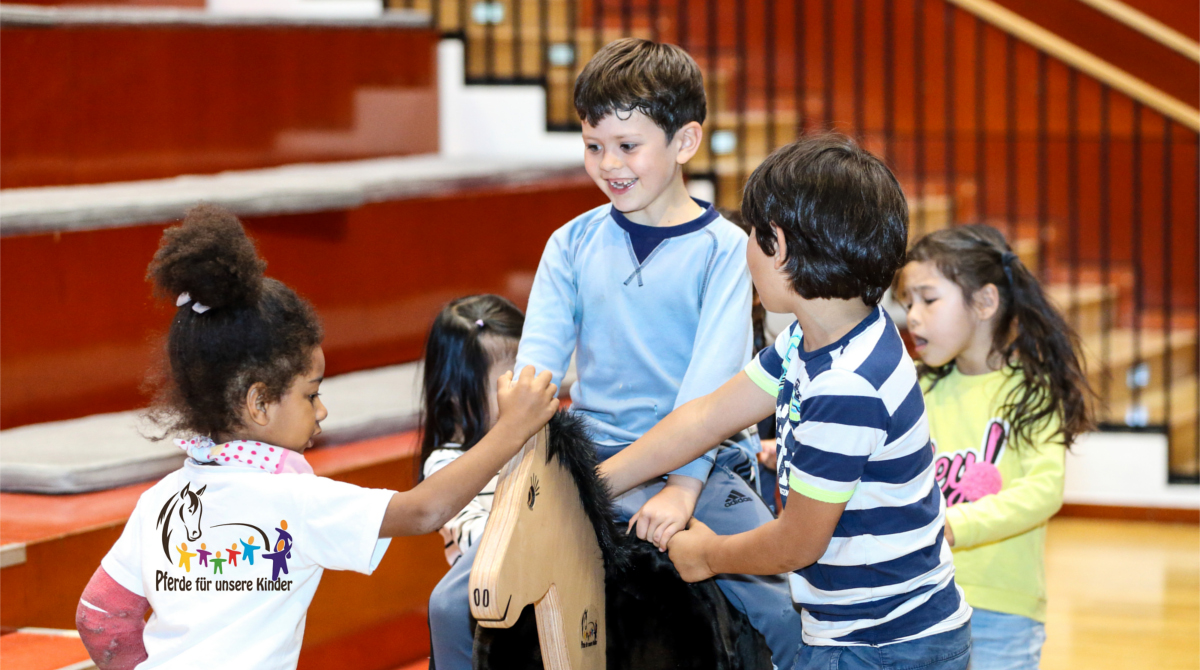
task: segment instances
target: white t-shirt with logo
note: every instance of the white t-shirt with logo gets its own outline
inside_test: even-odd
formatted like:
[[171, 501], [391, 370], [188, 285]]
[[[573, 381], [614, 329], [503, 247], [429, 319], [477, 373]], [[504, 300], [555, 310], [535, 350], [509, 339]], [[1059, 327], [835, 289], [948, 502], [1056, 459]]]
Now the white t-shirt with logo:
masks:
[[380, 561], [389, 541], [377, 538], [385, 512], [394, 491], [363, 488], [310, 474], [269, 474], [245, 468], [200, 465], [189, 459], [181, 469], [170, 474], [142, 495], [119, 540], [101, 562], [102, 567], [118, 584], [148, 599], [153, 611], [143, 635], [148, 657], [137, 669], [233, 667], [263, 669], [296, 668], [308, 609], [324, 569], [349, 570], [370, 574]]

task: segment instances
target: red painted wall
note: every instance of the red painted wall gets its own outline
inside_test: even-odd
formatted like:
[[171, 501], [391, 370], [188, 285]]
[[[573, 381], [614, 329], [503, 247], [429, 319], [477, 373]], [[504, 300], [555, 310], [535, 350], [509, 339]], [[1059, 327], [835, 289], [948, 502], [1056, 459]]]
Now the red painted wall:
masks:
[[437, 105], [435, 49], [439, 34], [434, 30], [394, 28], [176, 26], [106, 27], [5, 27], [0, 30], [0, 93], [5, 105], [0, 120], [0, 188], [133, 180], [296, 163], [437, 152]]
[[[551, 232], [578, 214], [605, 201], [601, 193], [584, 177], [578, 180], [544, 183], [522, 188], [458, 193], [441, 197], [371, 204], [354, 210], [246, 219], [246, 227], [268, 264], [267, 274], [285, 282], [314, 303], [324, 322], [330, 375], [419, 359], [431, 319], [445, 302], [459, 296], [482, 292], [500, 293], [524, 305], [544, 244]], [[154, 300], [143, 276], [166, 223], [126, 228], [0, 238], [0, 302], [4, 309], [0, 325], [0, 428], [137, 407], [147, 402], [138, 389], [153, 362], [174, 305]]]

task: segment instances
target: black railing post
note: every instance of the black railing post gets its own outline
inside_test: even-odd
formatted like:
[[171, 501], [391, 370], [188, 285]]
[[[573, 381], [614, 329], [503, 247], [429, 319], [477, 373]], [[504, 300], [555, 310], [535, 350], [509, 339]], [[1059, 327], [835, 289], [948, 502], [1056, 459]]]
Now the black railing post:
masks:
[[987, 223], [988, 212], [987, 195], [988, 190], [987, 179], [987, 154], [986, 139], [987, 135], [986, 98], [986, 27], [982, 19], [975, 16], [975, 103], [975, 133], [976, 209], [976, 220], [981, 223]]
[[765, 138], [765, 154], [769, 154], [776, 146], [776, 69], [775, 36], [777, 20], [775, 0], [765, 0], [764, 15], [765, 73], [765, 97], [767, 124]]
[[914, 0], [913, 32], [914, 64], [913, 135], [914, 173], [918, 206], [916, 210], [916, 229], [919, 235], [924, 235], [926, 226], [926, 210], [928, 203], [926, 198], [925, 131], [925, 27], [924, 0]]
[[523, 78], [524, 72], [523, 61], [524, 43], [522, 29], [522, 5], [524, 0], [511, 0], [512, 8], [512, 27], [511, 31], [512, 41], [510, 48], [510, 55], [512, 59], [512, 78], [518, 80]]
[[[1110, 88], [1102, 83], [1100, 91], [1099, 120], [1100, 124], [1099, 165], [1099, 194], [1100, 198], [1099, 219], [1100, 270], [1100, 283], [1104, 288], [1111, 285], [1111, 216], [1110, 169]], [[1114, 324], [1113, 311], [1106, 300], [1102, 305], [1101, 346], [1100, 356], [1102, 369], [1111, 371], [1111, 333]], [[1111, 372], [1107, 372], [1100, 379], [1100, 398], [1104, 406], [1109, 407], [1111, 399]]]
[[895, 144], [895, 67], [894, 61], [895, 45], [895, 17], [894, 0], [883, 0], [883, 10], [882, 14], [883, 28], [884, 73], [883, 78], [883, 110], [884, 152], [885, 162], [889, 164], [894, 171], [896, 167]]
[[1037, 212], [1038, 275], [1043, 282], [1049, 281], [1049, 168], [1048, 93], [1048, 59], [1045, 53], [1039, 50], [1037, 61], [1037, 80], [1038, 100], [1037, 123]]
[[[1068, 187], [1069, 275], [1070, 297], [1070, 316], [1071, 324], [1076, 330], [1080, 330], [1079, 317], [1080, 312], [1079, 297], [1080, 271], [1080, 257], [1079, 182], [1078, 73], [1073, 67], [1068, 70], [1068, 172], [1067, 177]], [[1108, 287], [1101, 287], [1103, 292]]]
[[1012, 242], [1018, 234], [1018, 182], [1017, 129], [1017, 85], [1016, 38], [1011, 34], [1006, 34], [1005, 48], [1006, 90], [1006, 101], [1005, 140], [1006, 146], [1005, 159], [1006, 175], [1005, 179], [1006, 195], [1006, 206], [1005, 235]]
[[748, 87], [747, 57], [747, 20], [745, 0], [738, 0], [735, 10], [735, 49], [737, 62], [736, 69], [738, 76], [736, 161], [737, 197], [740, 202], [744, 181], [747, 175], [747, 146], [748, 140], [746, 126]]
[[826, 131], [834, 129], [835, 117], [834, 101], [835, 97], [835, 71], [834, 67], [835, 49], [834, 39], [835, 21], [835, 5], [834, 0], [825, 0], [822, 12], [823, 26], [822, 30], [823, 62], [823, 124]]
[[1172, 120], [1163, 115], [1162, 165], [1162, 239], [1161, 243], [1162, 259], [1162, 279], [1161, 298], [1163, 302], [1162, 311], [1162, 323], [1163, 351], [1162, 356], [1163, 422], [1166, 426], [1168, 438], [1168, 461], [1170, 464], [1175, 449], [1181, 447], [1170, 440], [1172, 424], [1172, 408], [1171, 331], [1173, 311], [1172, 306], [1173, 231], [1172, 172], [1173, 165], [1172, 154]]
[[956, 116], [955, 93], [956, 89], [955, 72], [956, 51], [955, 42], [955, 7], [947, 1], [944, 5], [944, 94], [945, 170], [944, 180], [948, 206], [948, 225], [957, 224], [957, 199], [956, 150]]
[[[1134, 280], [1132, 349], [1133, 349], [1132, 367], [1136, 369], [1142, 364], [1142, 348], [1141, 335], [1144, 304], [1142, 238], [1142, 104], [1134, 99], [1133, 104], [1132, 133], [1132, 154], [1131, 215], [1131, 249]], [[1130, 407], [1140, 408], [1142, 390], [1140, 380], [1134, 378], [1131, 390]]]
[[854, 90], [853, 109], [854, 136], [858, 138], [861, 144], [865, 137], [865, 15], [864, 0], [855, 0], [853, 7], [854, 16], [853, 21], [854, 40], [853, 75]]

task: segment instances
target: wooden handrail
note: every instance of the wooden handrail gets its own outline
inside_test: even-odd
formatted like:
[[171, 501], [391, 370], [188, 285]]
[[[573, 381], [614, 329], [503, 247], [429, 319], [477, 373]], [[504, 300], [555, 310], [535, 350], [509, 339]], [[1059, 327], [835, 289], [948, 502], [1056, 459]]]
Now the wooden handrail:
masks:
[[1153, 86], [1116, 67], [1027, 19], [989, 0], [945, 0], [1002, 30], [1057, 58], [1172, 119], [1195, 132], [1200, 132], [1200, 111]]
[[1194, 61], [1200, 63], [1200, 43], [1119, 0], [1079, 0], [1079, 1], [1158, 42]]

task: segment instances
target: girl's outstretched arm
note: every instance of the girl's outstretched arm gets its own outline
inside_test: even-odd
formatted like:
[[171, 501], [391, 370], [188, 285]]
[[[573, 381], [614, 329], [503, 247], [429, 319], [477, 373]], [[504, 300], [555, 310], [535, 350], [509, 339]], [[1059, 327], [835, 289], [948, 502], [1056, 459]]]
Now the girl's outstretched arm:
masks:
[[84, 591], [76, 611], [76, 625], [85, 646], [99, 670], [130, 670], [148, 658], [142, 635], [145, 624], [144, 618], [149, 608], [148, 600], [123, 587], [110, 577], [101, 566], [96, 570]]
[[497, 423], [478, 443], [457, 459], [410, 490], [394, 494], [388, 506], [380, 530], [380, 537], [426, 534], [440, 528], [471, 501], [500, 469], [524, 444], [546, 424], [558, 409], [557, 388], [551, 381], [551, 373], [547, 371], [535, 376], [533, 366], [527, 366], [514, 384], [511, 371], [498, 379], [499, 417]]

